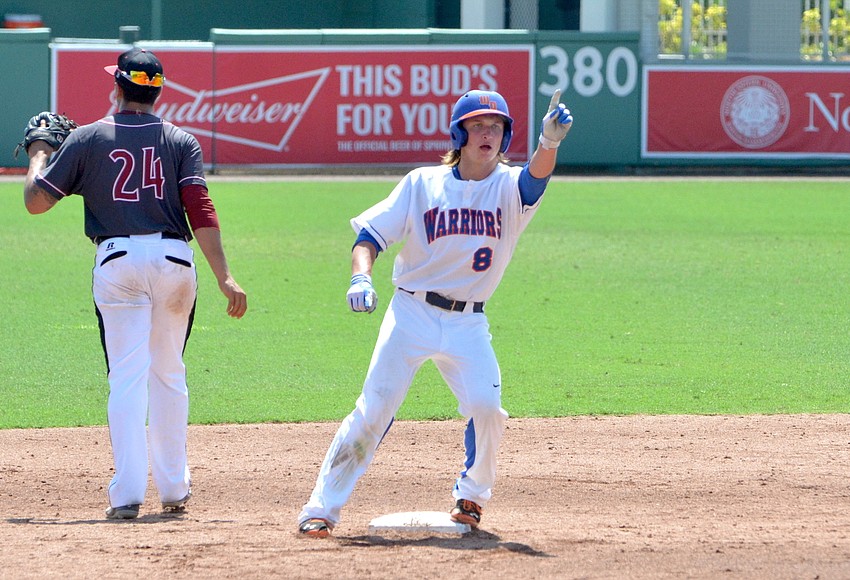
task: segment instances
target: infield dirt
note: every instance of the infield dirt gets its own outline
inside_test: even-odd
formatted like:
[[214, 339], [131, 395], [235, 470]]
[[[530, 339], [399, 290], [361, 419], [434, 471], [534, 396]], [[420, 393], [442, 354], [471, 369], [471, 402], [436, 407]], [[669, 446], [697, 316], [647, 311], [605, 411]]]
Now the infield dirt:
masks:
[[500, 472], [493, 499], [486, 507], [480, 529], [462, 537], [419, 536], [379, 537], [367, 535], [371, 519], [390, 512], [450, 509], [450, 490], [463, 458], [461, 421], [395, 423], [367, 473], [360, 481], [331, 540], [310, 540], [296, 535], [296, 515], [309, 494], [336, 423], [191, 426], [189, 449], [195, 496], [184, 515], [162, 515], [152, 487], [138, 520], [118, 522], [104, 520], [105, 490], [112, 472], [107, 428], [0, 430], [0, 535], [0, 578], [493, 578], [685, 578], [810, 579], [850, 578], [850, 493], [847, 486], [850, 461], [850, 418], [846, 415], [769, 416], [658, 416], [510, 419], [500, 454]]

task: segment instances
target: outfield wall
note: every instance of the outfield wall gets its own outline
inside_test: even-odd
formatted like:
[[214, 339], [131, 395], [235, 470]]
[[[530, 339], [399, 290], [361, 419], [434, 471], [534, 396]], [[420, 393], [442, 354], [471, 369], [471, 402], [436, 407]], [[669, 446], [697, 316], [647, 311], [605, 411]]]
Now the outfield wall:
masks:
[[[845, 67], [643, 66], [639, 59], [639, 36], [635, 33], [586, 33], [553, 31], [414, 29], [373, 30], [351, 29], [247, 30], [211, 29], [209, 42], [139, 42], [157, 52], [164, 64], [168, 81], [157, 112], [198, 136], [212, 170], [405, 167], [436, 162], [450, 144], [447, 132], [451, 105], [467, 89], [482, 88], [500, 91], [507, 98], [515, 121], [511, 155], [524, 160], [535, 146], [540, 123], [553, 91], [559, 88], [577, 118], [569, 138], [559, 150], [559, 170], [631, 170], [709, 165], [755, 165], [793, 167], [840, 167], [850, 159], [847, 135], [850, 124], [839, 95]], [[51, 40], [49, 29], [0, 31], [0, 70], [21, 82], [4, 84], [7, 114], [0, 118], [0, 166], [25, 167], [27, 159], [10, 155], [28, 117], [45, 107], [65, 113], [83, 124], [115, 111], [110, 99], [112, 79], [101, 70], [130, 45], [113, 40]]]
[[5, 79], [0, 85], [0, 101], [3, 105], [4, 112], [0, 117], [0, 167], [27, 166], [27, 156], [22, 153], [14, 160], [13, 153], [15, 146], [22, 138], [23, 129], [31, 116], [50, 107], [50, 30], [45, 28], [22, 31], [0, 31], [0, 79]]

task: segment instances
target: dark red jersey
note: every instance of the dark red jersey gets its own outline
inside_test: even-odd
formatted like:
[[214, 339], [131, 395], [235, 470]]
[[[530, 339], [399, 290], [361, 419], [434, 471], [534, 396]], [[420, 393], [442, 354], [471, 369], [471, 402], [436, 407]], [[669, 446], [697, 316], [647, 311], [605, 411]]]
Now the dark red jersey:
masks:
[[85, 215], [85, 234], [90, 237], [170, 232], [192, 238], [179, 189], [192, 184], [206, 186], [201, 148], [195, 137], [155, 115], [131, 112], [122, 112], [81, 127], [72, 132], [60, 149], [53, 155], [44, 171], [36, 177], [36, 184], [58, 199], [74, 194], [84, 197]]

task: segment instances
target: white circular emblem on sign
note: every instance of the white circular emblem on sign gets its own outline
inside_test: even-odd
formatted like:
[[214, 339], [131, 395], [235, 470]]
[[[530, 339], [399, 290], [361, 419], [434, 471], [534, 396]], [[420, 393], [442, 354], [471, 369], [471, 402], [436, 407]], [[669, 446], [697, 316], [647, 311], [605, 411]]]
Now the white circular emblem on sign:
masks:
[[760, 149], [775, 143], [783, 134], [788, 126], [790, 115], [790, 104], [786, 94], [779, 84], [765, 77], [759, 76], [747, 76], [738, 80], [729, 87], [724, 96], [721, 105], [721, 122], [725, 132], [734, 142], [748, 149]]

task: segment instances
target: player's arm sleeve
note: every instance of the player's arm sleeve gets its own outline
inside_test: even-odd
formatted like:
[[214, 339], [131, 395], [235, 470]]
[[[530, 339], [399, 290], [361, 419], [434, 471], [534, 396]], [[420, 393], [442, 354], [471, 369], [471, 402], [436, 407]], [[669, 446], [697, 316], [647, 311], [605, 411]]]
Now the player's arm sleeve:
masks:
[[380, 253], [382, 250], [379, 243], [377, 241], [367, 229], [363, 228], [360, 231], [356, 239], [352, 248], [361, 242], [367, 242], [373, 245], [376, 249], [376, 253]]
[[33, 179], [34, 185], [43, 190], [47, 194], [58, 200], [62, 199], [75, 193], [80, 189], [81, 184], [80, 180], [85, 171], [85, 161], [88, 157], [84, 142], [79, 137], [78, 131], [82, 134], [81, 130], [75, 130], [67, 138], [62, 147], [51, 155], [47, 165]]
[[182, 202], [190, 225], [193, 231], [201, 228], [212, 227], [210, 228], [220, 229], [219, 221], [217, 215], [214, 205], [209, 195], [206, 187], [198, 184], [189, 184], [181, 187], [180, 192]]
[[411, 193], [411, 175], [409, 174], [399, 182], [388, 197], [350, 220], [350, 224], [359, 237], [363, 231], [369, 234], [379, 251], [403, 239], [406, 233], [407, 218], [410, 205]]
[[39, 189], [43, 194], [51, 197], [58, 201], [69, 195], [70, 194], [61, 189], [48, 179], [41, 173], [38, 173], [33, 180], [33, 185]]
[[531, 175], [528, 163], [523, 168], [519, 176], [518, 185], [522, 202], [524, 206], [532, 206], [536, 204], [542, 196], [549, 182], [551, 175], [541, 178], [537, 178]]

